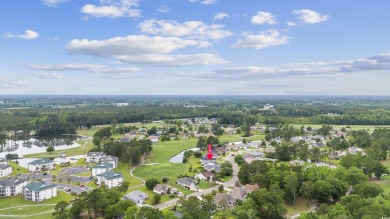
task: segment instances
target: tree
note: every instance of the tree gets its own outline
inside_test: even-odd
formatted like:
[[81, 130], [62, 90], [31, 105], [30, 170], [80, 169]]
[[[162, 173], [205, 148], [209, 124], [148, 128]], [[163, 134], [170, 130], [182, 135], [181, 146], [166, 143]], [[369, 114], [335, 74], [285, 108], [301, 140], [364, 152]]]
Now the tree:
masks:
[[306, 181], [304, 182], [303, 182], [301, 187], [300, 189], [300, 193], [306, 197], [307, 201], [307, 208], [309, 205], [310, 198], [314, 196], [314, 183], [311, 181]]
[[132, 201], [128, 200], [119, 200], [116, 204], [108, 205], [104, 212], [105, 214], [105, 218], [115, 218], [122, 213], [123, 213], [128, 209], [131, 207], [135, 206], [135, 205]]
[[154, 194], [153, 199], [153, 204], [155, 205], [159, 204], [161, 199], [161, 195], [159, 194]]
[[209, 219], [211, 215], [212, 214], [208, 212], [201, 203], [201, 202], [197, 197], [193, 197], [193, 196], [186, 199], [186, 197], [181, 197], [179, 201], [180, 204], [182, 209], [183, 217], [181, 218], [186, 219]]
[[200, 137], [197, 143], [197, 147], [201, 149], [199, 150], [206, 150], [204, 149], [208, 146], [207, 145], [206, 139], [201, 137], [201, 139]]
[[146, 180], [145, 185], [149, 190], [154, 190], [152, 189], [156, 186], [155, 185], [159, 184], [159, 181], [157, 179], [153, 178]]
[[365, 183], [358, 184], [353, 187], [353, 194], [357, 194], [358, 195], [362, 198], [373, 198], [377, 196], [381, 193], [383, 192], [383, 190], [379, 185], [374, 183], [364, 182]]
[[284, 181], [285, 185], [286, 194], [287, 196], [292, 198], [294, 204], [294, 208], [295, 210], [296, 202], [296, 195], [299, 184], [298, 183], [297, 173], [293, 172], [290, 173], [290, 174], [286, 176]]
[[165, 219], [177, 219], [177, 218], [174, 212], [172, 211], [166, 211], [162, 214], [164, 214], [163, 217]]
[[119, 187], [118, 186], [118, 191], [122, 193], [126, 192], [128, 190], [129, 186], [129, 182], [127, 181], [123, 181]]
[[324, 202], [328, 202], [332, 194], [333, 190], [332, 185], [327, 182], [328, 181], [322, 180], [318, 180], [315, 184], [314, 190], [315, 194], [316, 197], [318, 201], [323, 203]]
[[46, 148], [46, 152], [49, 152], [50, 154], [55, 150], [54, 146], [49, 146]]
[[241, 154], [239, 154], [234, 157], [235, 162], [239, 165], [241, 165], [245, 164], [245, 160]]
[[138, 213], [138, 218], [141, 219], [160, 219], [163, 215], [161, 211], [157, 208], [155, 208], [147, 206], [142, 206], [144, 207], [141, 207]]
[[68, 209], [69, 203], [65, 201], [59, 201], [54, 208], [55, 212], [52, 213], [55, 219], [67, 219], [68, 217]]
[[347, 170], [346, 181], [347, 179], [348, 184], [354, 186], [354, 185], [362, 183], [368, 180], [368, 178], [361, 169], [360, 169], [356, 167], [351, 167], [351, 168]]
[[134, 206], [129, 208], [125, 211], [125, 214], [124, 219], [138, 219], [138, 207]]
[[220, 192], [223, 192], [224, 190], [224, 186], [222, 185], [221, 184], [218, 188], [219, 193]]
[[71, 218], [79, 218], [80, 214], [86, 209], [85, 202], [83, 200], [79, 200], [75, 202], [71, 205], [70, 212]]

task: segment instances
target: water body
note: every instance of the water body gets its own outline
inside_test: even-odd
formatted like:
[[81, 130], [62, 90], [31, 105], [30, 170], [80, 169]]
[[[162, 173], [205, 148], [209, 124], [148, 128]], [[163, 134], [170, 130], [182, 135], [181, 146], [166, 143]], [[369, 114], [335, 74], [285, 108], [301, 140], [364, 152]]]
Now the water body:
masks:
[[78, 140], [82, 137], [76, 136], [60, 136], [62, 137], [46, 139], [30, 138], [22, 140], [9, 140], [11, 139], [6, 140], [5, 144], [0, 145], [0, 158], [4, 158], [7, 154], [14, 153], [18, 154], [20, 158], [27, 154], [32, 154], [37, 153], [46, 152], [46, 148], [49, 146], [54, 146], [55, 150], [59, 150], [72, 148], [80, 146], [80, 145], [74, 141]]
[[[185, 150], [181, 152], [175, 156], [170, 158], [169, 162], [174, 163], [183, 163], [184, 153], [186, 150]], [[200, 149], [198, 148], [192, 148], [190, 149], [187, 150], [198, 151]]]

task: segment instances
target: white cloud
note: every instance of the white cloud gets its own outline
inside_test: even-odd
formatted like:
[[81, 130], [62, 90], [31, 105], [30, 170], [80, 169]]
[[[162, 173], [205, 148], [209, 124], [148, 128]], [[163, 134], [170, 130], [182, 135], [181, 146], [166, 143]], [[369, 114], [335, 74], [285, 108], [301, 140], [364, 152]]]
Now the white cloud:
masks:
[[[142, 69], [138, 68], [111, 68], [105, 65], [94, 64], [76, 63], [68, 63], [70, 64], [54, 65], [30, 65], [29, 67], [34, 70], [53, 71], [83, 71], [91, 73], [112, 74], [118, 74], [133, 73], [138, 72]], [[39, 74], [44, 76], [48, 76], [48, 73], [47, 75]]]
[[230, 16], [228, 14], [219, 12], [220, 13], [216, 13], [213, 18], [215, 20], [224, 20], [222, 19], [227, 18]]
[[163, 5], [161, 6], [156, 10], [162, 13], [168, 13], [170, 10], [169, 6], [165, 5]]
[[151, 37], [143, 35], [131, 35], [124, 37], [116, 37], [101, 41], [84, 39], [83, 40], [75, 39], [68, 43], [67, 48], [70, 52], [106, 58], [112, 58], [126, 63], [150, 65], [163, 66], [175, 66], [196, 65], [219, 64], [227, 62], [215, 54], [206, 53], [185, 55], [176, 54], [172, 55], [168, 53], [191, 46], [200, 47], [205, 46], [205, 42], [174, 37], [165, 37], [157, 36]]
[[58, 6], [58, 5], [66, 2], [70, 0], [42, 0], [44, 4], [51, 7]]
[[139, 0], [100, 0], [100, 5], [96, 5], [88, 4], [84, 5], [81, 9], [82, 12], [88, 15], [90, 15], [96, 17], [108, 17], [112, 18], [121, 17], [136, 17], [140, 16], [141, 12], [139, 9], [135, 9], [133, 8], [138, 7], [138, 4]]
[[214, 4], [218, 1], [216, 0], [189, 0], [189, 2], [196, 2], [200, 1], [202, 5], [203, 4], [206, 5], [213, 4]]
[[221, 29], [225, 26], [221, 25], [207, 25], [200, 21], [187, 21], [183, 23], [180, 23], [176, 21], [171, 21], [151, 19], [152, 20], [146, 20], [140, 24], [140, 28], [142, 32], [150, 34], [169, 36], [182, 37], [188, 37], [206, 39], [216, 40], [228, 37], [233, 34], [229, 31]]
[[256, 35], [245, 33], [243, 35], [243, 39], [238, 40], [233, 46], [233, 47], [238, 48], [250, 48], [261, 49], [272, 46], [286, 45], [288, 43], [289, 37], [285, 36], [283, 36], [276, 30], [269, 30], [267, 31], [259, 33], [261, 34]]
[[271, 13], [267, 12], [259, 11], [256, 15], [251, 18], [251, 22], [254, 24], [269, 24], [267, 25], [277, 24], [277, 22], [275, 18]]
[[4, 34], [3, 33], [3, 37], [7, 39], [10, 38], [17, 38], [30, 40], [35, 39], [39, 37], [39, 33], [36, 32], [32, 30], [27, 30], [23, 33], [25, 34], [18, 34], [8, 33], [8, 32]]
[[294, 22], [287, 22], [287, 25], [290, 26], [296, 26], [296, 23]]
[[328, 20], [329, 16], [330, 15], [321, 15], [321, 14], [311, 10], [306, 9], [303, 9], [299, 10], [295, 10], [294, 9], [293, 14], [297, 15], [297, 19], [301, 20], [303, 23], [308, 24], [313, 24], [323, 22]]
[[29, 81], [21, 80], [14, 80], [0, 79], [0, 88], [11, 88], [27, 86], [31, 84]]
[[42, 79], [62, 79], [63, 77], [64, 76], [56, 73], [39, 73], [37, 74], [33, 74], [36, 76]]

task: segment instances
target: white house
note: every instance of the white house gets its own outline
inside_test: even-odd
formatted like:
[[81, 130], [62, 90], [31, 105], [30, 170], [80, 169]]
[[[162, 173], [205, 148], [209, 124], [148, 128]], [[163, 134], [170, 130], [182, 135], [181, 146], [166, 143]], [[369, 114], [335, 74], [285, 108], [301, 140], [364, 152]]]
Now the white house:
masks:
[[177, 182], [175, 183], [181, 186], [191, 190], [195, 190], [196, 188], [196, 184], [198, 183], [196, 179], [191, 178], [187, 177], [181, 177], [183, 178], [179, 178], [175, 181]]
[[54, 161], [51, 160], [47, 158], [43, 158], [43, 159], [36, 160], [28, 163], [28, 167], [29, 171], [33, 172], [35, 171], [39, 172], [40, 171], [45, 171], [54, 169]]
[[100, 185], [104, 183], [107, 187], [111, 189], [111, 188], [119, 186], [124, 180], [124, 178], [122, 174], [120, 172], [106, 171], [106, 172], [96, 175], [97, 179], [97, 184]]
[[8, 165], [8, 160], [7, 160], [4, 158], [0, 158], [0, 164]]
[[6, 165], [4, 164], [0, 164], [0, 177], [4, 177], [9, 175], [12, 174], [13, 169], [12, 166]]
[[85, 155], [86, 162], [89, 163], [97, 163], [101, 161], [99, 160], [103, 157], [106, 157], [107, 155], [106, 153], [102, 152], [89, 152], [89, 153]]
[[113, 156], [109, 155], [108, 156], [104, 156], [100, 158], [100, 162], [103, 163], [105, 162], [110, 163], [113, 165], [113, 168], [116, 168], [118, 164], [118, 159], [119, 161], [118, 157]]
[[125, 195], [124, 198], [125, 199], [130, 200], [139, 206], [141, 206], [144, 202], [145, 200], [149, 198], [149, 196], [145, 193], [138, 190], [134, 191]]
[[16, 179], [18, 180], [12, 179], [6, 179], [4, 180], [0, 180], [0, 197], [3, 197], [14, 196], [22, 193], [23, 189], [23, 188], [27, 183], [27, 181], [26, 180], [22, 180]]
[[195, 175], [194, 178], [201, 180], [208, 181], [212, 181], [214, 176], [214, 174], [208, 171], [206, 171]]
[[99, 163], [95, 166], [92, 167], [92, 176], [94, 176], [95, 178], [96, 175], [104, 173], [104, 172], [113, 170], [113, 164], [111, 163], [105, 162], [103, 163]]
[[168, 190], [169, 190], [170, 186], [166, 184], [156, 184], [154, 188], [153, 187], [153, 192], [161, 195], [162, 194], [167, 194]]
[[24, 187], [23, 191], [23, 195], [25, 200], [33, 201], [37, 202], [52, 198], [57, 196], [57, 186], [56, 184], [52, 184], [48, 185], [46, 182], [42, 181], [35, 181], [29, 183]]

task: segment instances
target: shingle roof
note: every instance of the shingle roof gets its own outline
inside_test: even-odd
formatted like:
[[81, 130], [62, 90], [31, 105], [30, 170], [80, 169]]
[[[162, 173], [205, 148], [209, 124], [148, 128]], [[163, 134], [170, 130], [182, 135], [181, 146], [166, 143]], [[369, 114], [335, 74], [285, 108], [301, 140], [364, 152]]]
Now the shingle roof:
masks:
[[101, 174], [99, 174], [96, 176], [102, 177], [108, 180], [110, 180], [118, 178], [123, 178], [123, 175], [119, 172], [107, 171]]
[[3, 169], [1, 170], [6, 169], [10, 167], [11, 167], [11, 166], [3, 164], [0, 164], [0, 169]]
[[44, 159], [35, 160], [31, 162], [27, 163], [29, 164], [34, 165], [43, 165], [49, 163], [54, 163], [53, 161], [47, 158], [42, 158]]
[[26, 181], [27, 180], [23, 180], [17, 179], [18, 180], [12, 179], [7, 179], [3, 180], [0, 180], [0, 186], [3, 187], [13, 187], [18, 185]]
[[113, 168], [113, 164], [112, 163], [104, 162], [103, 163], [99, 163], [95, 166], [92, 167], [92, 169], [104, 169]]
[[145, 193], [142, 192], [138, 190], [137, 190], [135, 191], [134, 191], [125, 195], [125, 198], [130, 200], [134, 202], [137, 202], [142, 201], [150, 197]]
[[193, 183], [194, 184], [198, 183], [197, 182], [196, 180], [188, 177], [181, 177], [183, 178], [178, 178], [176, 182], [176, 183], [184, 185], [189, 186]]
[[24, 189], [26, 190], [33, 191], [37, 192], [42, 191], [49, 189], [54, 188], [58, 185], [54, 184], [51, 184], [49, 185], [43, 181], [38, 181], [34, 182], [30, 182], [30, 183], [26, 185]]

